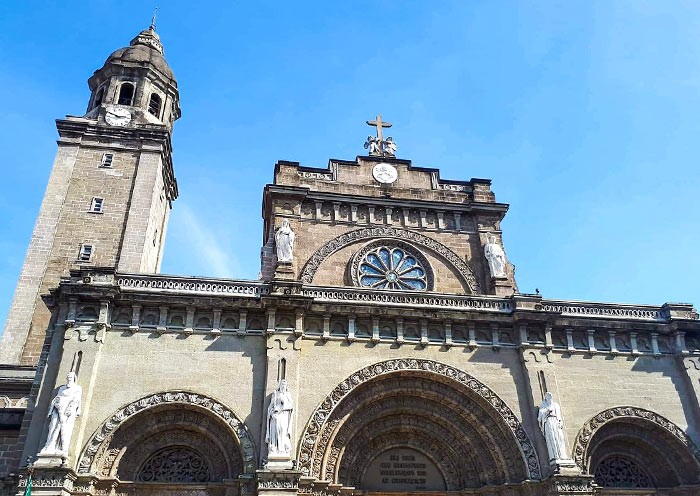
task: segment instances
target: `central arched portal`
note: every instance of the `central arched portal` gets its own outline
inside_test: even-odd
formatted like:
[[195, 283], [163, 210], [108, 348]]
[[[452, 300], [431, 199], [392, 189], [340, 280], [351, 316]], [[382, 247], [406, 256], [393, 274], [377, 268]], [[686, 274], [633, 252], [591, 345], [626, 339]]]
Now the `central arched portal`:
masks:
[[533, 447], [519, 421], [505, 403], [482, 383], [462, 371], [434, 361], [406, 359], [382, 362], [358, 371], [339, 385], [317, 409], [303, 434], [299, 458], [301, 470], [316, 478], [363, 490], [380, 492], [451, 491], [521, 482], [527, 479], [539, 479], [539, 467]]

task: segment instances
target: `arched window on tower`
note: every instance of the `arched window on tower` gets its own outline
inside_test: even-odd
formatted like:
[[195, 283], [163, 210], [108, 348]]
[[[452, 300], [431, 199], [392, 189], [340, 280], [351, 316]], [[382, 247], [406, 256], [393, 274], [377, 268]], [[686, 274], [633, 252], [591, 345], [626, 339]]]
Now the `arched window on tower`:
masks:
[[102, 104], [104, 93], [104, 88], [101, 88], [97, 91], [93, 106], [93, 108], [98, 107]]
[[130, 83], [123, 83], [121, 86], [118, 101], [118, 105], [125, 105], [129, 106], [132, 105], [134, 93], [134, 86]]
[[150, 97], [148, 108], [149, 113], [159, 118], [161, 106], [161, 99], [159, 95], [153, 92]]

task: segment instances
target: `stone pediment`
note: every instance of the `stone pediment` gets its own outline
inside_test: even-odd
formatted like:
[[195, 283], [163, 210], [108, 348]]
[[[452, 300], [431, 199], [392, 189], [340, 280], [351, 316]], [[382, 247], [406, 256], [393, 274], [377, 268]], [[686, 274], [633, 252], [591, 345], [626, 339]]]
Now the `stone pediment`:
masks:
[[[420, 201], [446, 202], [460, 204], [472, 202], [495, 203], [495, 198], [490, 189], [491, 180], [474, 178], [467, 181], [446, 180], [441, 178], [439, 169], [412, 166], [412, 161], [390, 157], [359, 156], [353, 161], [330, 159], [327, 168], [317, 168], [301, 166], [298, 162], [280, 161], [275, 166], [275, 185], [301, 186], [315, 192], [335, 192], [352, 195], [399, 198]], [[383, 165], [383, 171], [375, 171], [378, 165]]]

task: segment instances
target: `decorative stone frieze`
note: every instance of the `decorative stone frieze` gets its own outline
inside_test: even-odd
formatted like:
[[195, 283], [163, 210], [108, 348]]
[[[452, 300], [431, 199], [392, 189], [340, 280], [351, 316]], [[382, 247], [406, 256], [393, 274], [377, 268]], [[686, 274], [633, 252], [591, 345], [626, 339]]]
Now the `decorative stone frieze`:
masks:
[[595, 304], [594, 305], [565, 303], [543, 302], [540, 309], [547, 312], [554, 312], [569, 316], [599, 317], [621, 319], [630, 319], [650, 321], [663, 321], [667, 320], [662, 309], [655, 307]]
[[261, 282], [251, 281], [234, 281], [154, 275], [119, 275], [117, 283], [121, 291], [151, 291], [163, 294], [173, 293], [196, 294], [227, 295], [258, 297], [269, 293], [269, 286]]

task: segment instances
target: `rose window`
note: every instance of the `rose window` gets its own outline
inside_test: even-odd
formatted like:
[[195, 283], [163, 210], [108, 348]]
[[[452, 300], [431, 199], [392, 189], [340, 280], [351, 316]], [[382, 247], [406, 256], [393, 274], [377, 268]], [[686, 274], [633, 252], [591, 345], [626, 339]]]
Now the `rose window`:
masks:
[[357, 254], [362, 256], [358, 261], [358, 269], [356, 275], [356, 284], [362, 287], [378, 289], [423, 291], [429, 289], [429, 273], [426, 268], [427, 262], [423, 257], [412, 253], [404, 247], [381, 245], [371, 247], [367, 250], [368, 246]]
[[597, 467], [595, 471], [595, 483], [603, 487], [634, 488], [647, 488], [653, 486], [650, 478], [638, 464], [629, 459], [618, 456], [612, 456], [603, 460]]
[[144, 482], [185, 483], [201, 483], [209, 481], [209, 467], [203, 458], [196, 452], [186, 447], [178, 446], [166, 448], [152, 455], [142, 467], [138, 475], [137, 480]]

